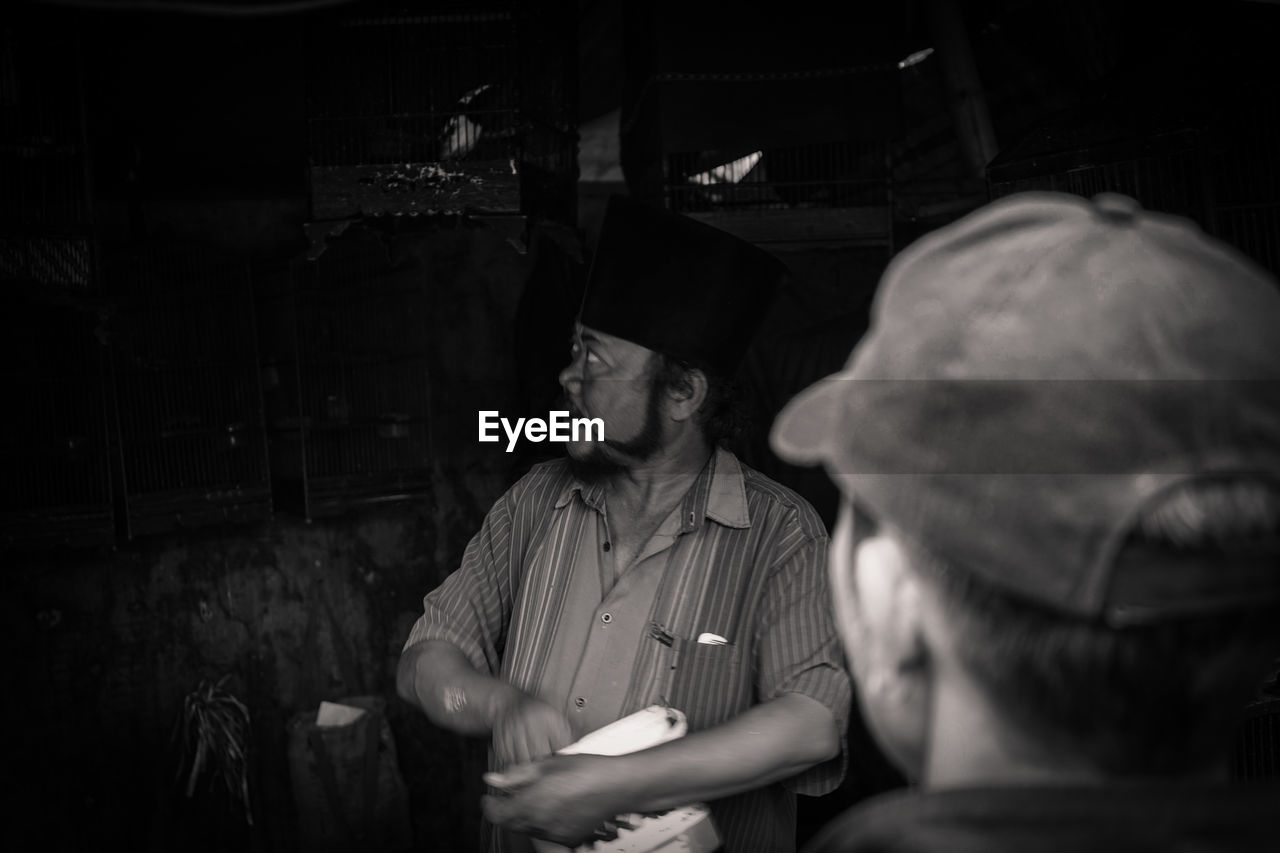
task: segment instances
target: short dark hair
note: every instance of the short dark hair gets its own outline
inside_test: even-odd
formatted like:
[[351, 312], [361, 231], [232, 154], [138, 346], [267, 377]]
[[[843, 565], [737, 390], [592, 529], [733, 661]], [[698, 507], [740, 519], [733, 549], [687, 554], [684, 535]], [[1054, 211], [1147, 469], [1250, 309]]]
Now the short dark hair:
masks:
[[675, 359], [664, 354], [656, 353], [655, 358], [653, 377], [658, 389], [663, 390], [687, 384], [689, 373], [694, 370], [700, 370], [706, 378], [708, 387], [707, 396], [697, 414], [697, 420], [708, 442], [713, 445], [725, 445], [742, 435], [749, 420], [741, 387], [736, 380], [715, 371], [700, 363]]
[[[1280, 657], [1280, 608], [1274, 601], [1232, 611], [1122, 628], [1064, 615], [995, 588], [941, 558], [908, 545], [912, 565], [941, 592], [959, 636], [961, 661], [1019, 725], [1048, 748], [1083, 756], [1104, 773], [1114, 776], [1173, 775], [1201, 770], [1226, 757], [1239, 714]], [[1175, 548], [1184, 560], [1191, 549], [1197, 559], [1224, 561], [1239, 545], [1274, 539], [1280, 534], [1280, 489], [1274, 483], [1241, 481], [1192, 485], [1178, 489], [1140, 519], [1126, 548]]]

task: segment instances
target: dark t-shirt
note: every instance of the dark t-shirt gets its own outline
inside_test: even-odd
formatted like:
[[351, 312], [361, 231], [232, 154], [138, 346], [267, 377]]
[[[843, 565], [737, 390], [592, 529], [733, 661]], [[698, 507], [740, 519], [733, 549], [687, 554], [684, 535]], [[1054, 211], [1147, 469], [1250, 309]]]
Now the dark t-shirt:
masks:
[[803, 853], [1006, 853], [1063, 853], [1067, 851], [1145, 853], [1207, 853], [1280, 851], [1280, 785], [1190, 785], [1125, 783], [1105, 786], [954, 789], [930, 792], [897, 792], [873, 798], [842, 814], [815, 835]]

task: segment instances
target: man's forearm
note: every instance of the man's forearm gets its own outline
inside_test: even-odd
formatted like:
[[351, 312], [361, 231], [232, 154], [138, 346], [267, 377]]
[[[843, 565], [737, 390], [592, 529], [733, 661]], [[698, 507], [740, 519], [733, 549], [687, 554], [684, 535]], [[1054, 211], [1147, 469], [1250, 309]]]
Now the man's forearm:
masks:
[[397, 691], [401, 697], [423, 710], [432, 721], [445, 728], [466, 735], [490, 735], [499, 706], [510, 699], [516, 688], [475, 669], [459, 649], [444, 641], [430, 640], [407, 648], [399, 661], [397, 672]]
[[795, 775], [838, 754], [841, 739], [831, 712], [816, 700], [800, 694], [787, 694], [750, 709], [728, 722], [639, 753], [618, 757], [618, 798], [630, 811], [643, 812], [656, 811], [719, 798], [755, 788]]

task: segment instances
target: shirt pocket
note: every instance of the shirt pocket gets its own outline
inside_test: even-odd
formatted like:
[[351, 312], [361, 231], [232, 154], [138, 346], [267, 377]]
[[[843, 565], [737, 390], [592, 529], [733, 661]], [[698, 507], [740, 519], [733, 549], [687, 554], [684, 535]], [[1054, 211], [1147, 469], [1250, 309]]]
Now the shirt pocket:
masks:
[[670, 685], [667, 698], [671, 706], [684, 712], [691, 731], [712, 727], [729, 719], [750, 706], [751, 686], [750, 672], [743, 672], [743, 657], [740, 647], [731, 644], [715, 645], [672, 636]]

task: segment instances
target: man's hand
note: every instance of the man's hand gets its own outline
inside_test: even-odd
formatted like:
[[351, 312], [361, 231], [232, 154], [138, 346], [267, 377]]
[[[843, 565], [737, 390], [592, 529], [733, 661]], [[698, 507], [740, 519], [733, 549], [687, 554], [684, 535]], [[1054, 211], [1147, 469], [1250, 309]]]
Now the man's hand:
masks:
[[568, 721], [560, 711], [545, 702], [522, 692], [515, 691], [499, 706], [492, 723], [492, 740], [498, 767], [502, 769], [544, 758], [572, 742], [573, 738]]
[[616, 759], [590, 755], [552, 756], [531, 764], [522, 764], [500, 773], [486, 773], [483, 779], [499, 793], [483, 797], [483, 810], [489, 821], [516, 832], [525, 833], [571, 847], [592, 840], [596, 831], [626, 809], [611, 793], [611, 782], [617, 782], [616, 773], [611, 765]]

